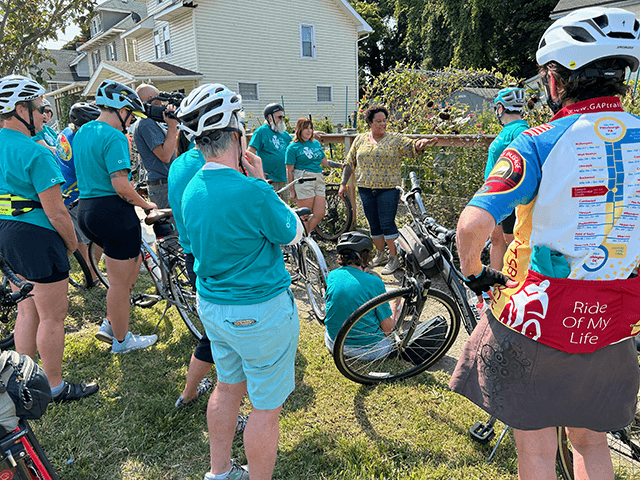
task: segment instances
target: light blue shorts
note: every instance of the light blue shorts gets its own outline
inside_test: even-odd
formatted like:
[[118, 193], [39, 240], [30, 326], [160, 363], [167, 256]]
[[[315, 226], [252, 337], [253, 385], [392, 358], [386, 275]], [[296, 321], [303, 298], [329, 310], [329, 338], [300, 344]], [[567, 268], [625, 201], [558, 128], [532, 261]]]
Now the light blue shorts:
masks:
[[254, 407], [265, 410], [279, 408], [294, 389], [294, 364], [300, 328], [297, 309], [292, 293], [288, 289], [266, 302], [250, 305], [221, 305], [212, 303], [198, 297], [198, 311], [211, 343], [211, 349], [216, 368], [218, 381], [235, 385], [246, 380], [248, 395]]

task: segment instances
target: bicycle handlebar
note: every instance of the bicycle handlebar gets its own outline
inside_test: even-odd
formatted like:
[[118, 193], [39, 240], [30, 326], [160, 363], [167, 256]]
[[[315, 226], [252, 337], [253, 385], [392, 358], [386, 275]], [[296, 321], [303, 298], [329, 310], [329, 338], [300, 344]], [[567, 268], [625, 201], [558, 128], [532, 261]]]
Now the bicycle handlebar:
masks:
[[3, 257], [0, 254], [0, 269], [7, 279], [16, 286], [19, 290], [21, 295], [24, 296], [28, 295], [32, 290], [34, 286], [33, 284], [19, 278], [10, 268], [6, 263]]
[[412, 192], [417, 191], [415, 192], [421, 193], [422, 191], [418, 181], [416, 173], [412, 170], [409, 174], [409, 178], [411, 183], [411, 190]]
[[301, 184], [307, 182], [316, 180], [316, 178], [312, 177], [301, 177], [299, 178], [294, 180], [286, 185], [280, 189], [275, 192], [279, 194], [283, 192], [287, 189], [292, 185], [299, 183]]

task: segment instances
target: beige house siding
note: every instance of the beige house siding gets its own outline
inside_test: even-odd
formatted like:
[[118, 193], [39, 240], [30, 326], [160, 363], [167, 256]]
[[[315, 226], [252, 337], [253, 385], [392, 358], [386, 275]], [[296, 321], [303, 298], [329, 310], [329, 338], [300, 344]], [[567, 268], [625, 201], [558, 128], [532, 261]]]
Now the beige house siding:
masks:
[[[287, 114], [293, 122], [299, 117], [311, 114], [314, 118], [328, 116], [335, 123], [345, 123], [345, 110], [350, 113], [356, 109], [357, 87], [356, 26], [332, 0], [253, 0], [245, 4], [232, 0], [200, 0], [195, 13], [196, 39], [199, 60], [195, 70], [205, 75], [203, 83], [211, 82], [222, 83], [233, 89], [238, 89], [238, 81], [258, 82], [260, 101], [244, 103], [250, 127], [262, 123], [262, 110], [267, 103], [284, 101]], [[315, 28], [316, 59], [301, 59], [300, 22], [313, 24]], [[333, 86], [333, 103], [319, 103], [316, 100], [316, 85]], [[348, 108], [345, 102], [346, 86], [349, 90]], [[250, 10], [239, 7], [250, 6]]]
[[173, 0], [162, 0], [161, 3], [158, 3], [158, 0], [149, 0], [146, 2], [147, 8], [147, 14], [152, 15], [157, 13], [161, 11], [170, 6], [173, 2]]
[[172, 47], [172, 54], [161, 59], [163, 61], [191, 70], [197, 71], [197, 64], [195, 52], [196, 51], [194, 39], [193, 22], [192, 18], [195, 11], [191, 10], [187, 14], [176, 19], [170, 22], [170, 35]]

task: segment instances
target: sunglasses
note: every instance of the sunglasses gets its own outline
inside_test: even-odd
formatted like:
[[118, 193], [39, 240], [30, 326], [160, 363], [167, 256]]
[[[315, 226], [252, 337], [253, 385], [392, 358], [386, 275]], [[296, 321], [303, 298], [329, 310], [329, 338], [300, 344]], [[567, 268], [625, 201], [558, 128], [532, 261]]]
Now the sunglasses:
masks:
[[47, 107], [49, 106], [43, 105], [39, 105], [41, 106], [36, 106], [35, 108], [39, 113], [44, 114], [46, 113], [53, 114], [52, 110]]

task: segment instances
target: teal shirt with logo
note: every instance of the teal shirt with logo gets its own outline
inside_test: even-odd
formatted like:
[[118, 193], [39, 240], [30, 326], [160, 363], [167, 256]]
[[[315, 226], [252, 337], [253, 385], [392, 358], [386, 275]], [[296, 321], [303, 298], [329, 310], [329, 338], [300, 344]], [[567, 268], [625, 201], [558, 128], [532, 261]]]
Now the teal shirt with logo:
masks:
[[293, 165], [295, 169], [309, 172], [318, 173], [322, 172], [322, 159], [326, 157], [320, 143], [316, 139], [312, 139], [305, 142], [291, 142], [287, 148], [285, 160], [286, 165]]
[[[386, 291], [383, 281], [376, 276], [365, 272], [355, 267], [348, 266], [338, 268], [330, 272], [327, 278], [325, 326], [331, 340], [335, 341], [335, 337], [346, 320], [354, 311], [366, 302]], [[387, 302], [367, 314], [354, 328], [345, 342], [346, 346], [355, 347], [370, 346], [382, 340], [385, 334], [380, 327], [380, 323], [392, 315], [391, 308]]]
[[182, 213], [182, 200], [184, 191], [187, 186], [196, 173], [201, 170], [205, 163], [204, 155], [197, 149], [191, 149], [181, 155], [173, 161], [169, 170], [168, 179], [168, 199], [179, 236], [179, 242], [183, 249], [184, 253], [192, 253], [189, 239], [186, 233]]
[[257, 155], [261, 158], [264, 172], [267, 178], [276, 182], [286, 182], [287, 178], [286, 174], [285, 159], [286, 150], [292, 139], [291, 135], [287, 132], [277, 133], [272, 130], [268, 124], [264, 124], [253, 133], [250, 141], [249, 146], [254, 147]]
[[200, 297], [214, 304], [229, 305], [250, 305], [264, 302], [280, 294], [290, 286], [291, 278], [285, 267], [280, 245], [288, 244], [296, 237], [297, 221], [295, 215], [278, 197], [271, 186], [263, 180], [246, 177], [233, 169], [209, 162], [193, 178], [185, 189], [182, 200], [182, 214], [186, 233], [195, 259], [194, 270], [197, 276], [197, 290]]
[[101, 121], [91, 121], [81, 127], [76, 133], [73, 143], [73, 150], [79, 193], [79, 198], [84, 199], [118, 195], [112, 185], [110, 176], [113, 172], [121, 170], [128, 170], [130, 175], [131, 165], [128, 139], [122, 132]]
[[527, 122], [524, 120], [515, 120], [505, 125], [501, 132], [497, 136], [491, 144], [489, 148], [487, 163], [485, 169], [485, 180], [486, 180], [501, 154], [520, 134], [529, 128]]
[[32, 140], [36, 141], [40, 140], [44, 140], [46, 144], [52, 147], [55, 147], [57, 142], [57, 133], [50, 127], [44, 124], [42, 130], [32, 137]]
[[[38, 194], [55, 185], [60, 185], [64, 183], [64, 179], [53, 153], [41, 144], [35, 143], [32, 139], [23, 133], [3, 127], [0, 131], [0, 195], [12, 194], [22, 198], [40, 202]], [[42, 208], [36, 208], [28, 212], [17, 216], [7, 215], [0, 215], [0, 219], [19, 221], [54, 230], [48, 218]]]

